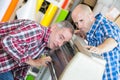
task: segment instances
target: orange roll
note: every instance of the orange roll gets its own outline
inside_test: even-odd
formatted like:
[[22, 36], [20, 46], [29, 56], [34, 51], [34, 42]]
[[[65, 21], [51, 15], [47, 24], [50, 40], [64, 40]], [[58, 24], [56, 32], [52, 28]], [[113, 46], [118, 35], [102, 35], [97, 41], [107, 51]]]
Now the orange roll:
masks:
[[70, 0], [64, 0], [64, 2], [62, 6], [63, 9], [65, 9], [69, 1]]
[[2, 19], [2, 22], [8, 21], [10, 18], [17, 4], [19, 0], [12, 0], [5, 14]]

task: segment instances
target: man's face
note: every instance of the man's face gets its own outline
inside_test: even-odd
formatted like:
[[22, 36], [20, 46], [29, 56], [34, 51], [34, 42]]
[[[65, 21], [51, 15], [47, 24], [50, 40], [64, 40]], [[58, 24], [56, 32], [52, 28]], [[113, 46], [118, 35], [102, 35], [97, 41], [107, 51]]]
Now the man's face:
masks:
[[70, 29], [66, 28], [58, 28], [58, 27], [52, 31], [50, 35], [48, 46], [49, 48], [53, 49], [57, 49], [58, 48], [68, 41], [72, 38], [72, 32], [71, 34]]
[[77, 28], [83, 33], [87, 33], [89, 30], [91, 25], [90, 16], [87, 14], [83, 12], [80, 12], [80, 10], [77, 10], [72, 13], [72, 18]]

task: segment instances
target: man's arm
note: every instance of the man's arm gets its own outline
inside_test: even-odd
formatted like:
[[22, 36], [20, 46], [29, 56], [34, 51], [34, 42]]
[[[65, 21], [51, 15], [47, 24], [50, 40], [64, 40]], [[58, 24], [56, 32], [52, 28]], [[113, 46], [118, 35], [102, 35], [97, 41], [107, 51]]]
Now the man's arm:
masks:
[[26, 61], [26, 60], [28, 56], [27, 52], [29, 47], [25, 41], [21, 39], [17, 38], [16, 37], [12, 35], [7, 35], [9, 36], [4, 37], [1, 42], [2, 44], [3, 49], [12, 57], [13, 57], [13, 59], [17, 61], [22, 62]]
[[47, 64], [47, 62], [51, 62], [52, 58], [51, 60], [51, 57], [47, 56], [49, 57], [44, 57], [37, 59], [34, 60], [30, 58], [28, 59], [30, 60], [26, 61], [26, 63], [32, 66], [37, 67], [43, 66], [47, 66], [46, 62]]
[[94, 53], [98, 53], [99, 54], [113, 50], [117, 45], [119, 43], [115, 42], [117, 41], [112, 38], [109, 38], [105, 40], [102, 44], [97, 47], [92, 46], [88, 46], [85, 48], [88, 48], [90, 52]]
[[28, 22], [28, 20], [20, 19], [21, 20], [16, 20], [8, 22], [4, 22], [0, 23], [0, 36], [4, 36], [4, 35], [8, 34], [13, 31], [24, 25]]
[[109, 38], [107, 39], [100, 45], [98, 47], [101, 51], [101, 53], [106, 52], [107, 52], [114, 49], [116, 46], [117, 48], [118, 43], [112, 38]]

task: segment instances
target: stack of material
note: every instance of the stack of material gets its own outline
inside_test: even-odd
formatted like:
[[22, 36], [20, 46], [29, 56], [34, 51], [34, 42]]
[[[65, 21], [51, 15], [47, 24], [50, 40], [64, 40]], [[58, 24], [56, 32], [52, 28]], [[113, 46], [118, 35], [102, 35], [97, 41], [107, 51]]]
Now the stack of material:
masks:
[[73, 40], [74, 45], [76, 45], [76, 46], [80, 52], [77, 52], [75, 55], [68, 64], [65, 68], [60, 77], [59, 80], [79, 80], [77, 79], [82, 80], [102, 80], [103, 73], [105, 68], [105, 64], [106, 62], [100, 57], [102, 56], [92, 53], [89, 52], [82, 46], [86, 45], [83, 39], [79, 37], [75, 36], [77, 37]]
[[61, 74], [67, 65], [74, 55], [75, 54], [73, 49], [70, 45], [68, 42], [67, 44], [63, 46], [59, 49], [53, 52], [52, 53], [51, 58], [52, 56], [53, 64], [57, 78], [59, 78]]

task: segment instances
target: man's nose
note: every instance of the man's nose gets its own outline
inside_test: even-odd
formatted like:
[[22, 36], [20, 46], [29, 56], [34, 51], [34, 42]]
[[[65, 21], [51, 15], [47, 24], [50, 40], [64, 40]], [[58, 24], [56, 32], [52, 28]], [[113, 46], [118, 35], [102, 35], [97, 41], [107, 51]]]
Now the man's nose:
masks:
[[82, 28], [82, 27], [78, 25], [78, 29], [81, 30]]
[[58, 44], [59, 48], [60, 47], [62, 46], [64, 41], [60, 41]]
[[81, 23], [79, 21], [78, 23], [78, 28], [81, 29], [82, 27]]

